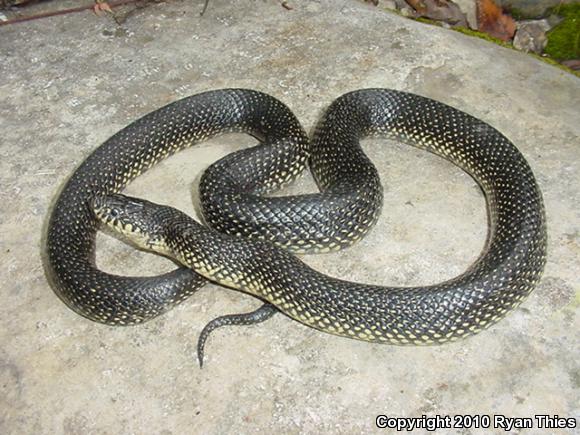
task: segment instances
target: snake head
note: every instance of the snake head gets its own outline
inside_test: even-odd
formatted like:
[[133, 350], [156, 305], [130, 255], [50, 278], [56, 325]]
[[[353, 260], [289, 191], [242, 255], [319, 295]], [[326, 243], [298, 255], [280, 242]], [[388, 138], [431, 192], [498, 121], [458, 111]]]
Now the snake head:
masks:
[[116, 232], [121, 234], [139, 248], [165, 254], [164, 234], [162, 225], [163, 211], [166, 207], [148, 201], [119, 194], [111, 194], [109, 195], [99, 195], [94, 198], [91, 205], [98, 220]]

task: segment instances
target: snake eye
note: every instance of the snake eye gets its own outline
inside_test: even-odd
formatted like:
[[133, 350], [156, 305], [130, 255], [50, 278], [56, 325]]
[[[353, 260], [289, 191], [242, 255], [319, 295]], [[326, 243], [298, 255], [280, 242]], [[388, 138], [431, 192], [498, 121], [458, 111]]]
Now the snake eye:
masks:
[[116, 209], [112, 209], [111, 208], [110, 215], [113, 218], [117, 218], [119, 215], [119, 211]]

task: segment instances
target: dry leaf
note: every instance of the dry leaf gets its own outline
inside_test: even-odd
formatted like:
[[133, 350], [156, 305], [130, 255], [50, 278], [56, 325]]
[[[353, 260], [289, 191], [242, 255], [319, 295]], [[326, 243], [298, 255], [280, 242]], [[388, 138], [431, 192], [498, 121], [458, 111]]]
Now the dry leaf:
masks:
[[95, 4], [93, 8], [94, 13], [99, 16], [102, 16], [107, 13], [111, 13], [112, 14], [113, 12], [110, 6], [106, 1], [102, 0], [95, 0]]
[[113, 12], [111, 8], [108, 3], [104, 2], [100, 3], [100, 8], [101, 10], [106, 12], [111, 13]]
[[508, 41], [512, 39], [516, 30], [516, 22], [508, 15], [504, 14], [501, 8], [492, 0], [477, 0], [477, 12], [478, 30], [505, 41]]

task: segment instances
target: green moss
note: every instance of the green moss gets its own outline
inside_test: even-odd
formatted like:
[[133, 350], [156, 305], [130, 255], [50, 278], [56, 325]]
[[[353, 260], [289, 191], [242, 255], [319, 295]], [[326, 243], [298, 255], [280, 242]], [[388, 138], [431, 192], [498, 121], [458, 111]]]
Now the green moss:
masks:
[[[460, 26], [455, 26], [450, 29], [471, 36], [480, 38], [485, 40], [508, 48], [512, 48], [512, 45], [498, 38], [496, 38], [486, 33], [471, 29], [466, 27]], [[422, 23], [426, 24], [435, 25], [442, 28], [441, 22], [422, 17], [409, 17], [409, 18]]]
[[471, 36], [480, 38], [485, 40], [508, 48], [512, 48], [512, 45], [498, 38], [496, 38], [486, 33], [475, 30], [470, 29], [465, 27], [458, 26], [451, 29], [461, 33]]
[[[515, 50], [512, 44], [511, 44], [482, 32], [463, 27], [454, 27], [453, 30], [473, 37], [477, 37], [510, 49]], [[553, 59], [549, 57], [539, 55], [532, 53], [527, 54], [539, 60], [547, 63], [551, 65], [580, 77], [580, 72], [572, 70]]]
[[553, 12], [563, 17], [564, 20], [547, 33], [548, 41], [545, 49], [545, 53], [552, 57], [561, 61], [566, 60], [576, 59], [580, 58], [580, 4], [565, 4], [554, 7]]
[[580, 11], [580, 3], [562, 3], [549, 9], [549, 13], [561, 16], [561, 17], [565, 17], [577, 15]]
[[441, 23], [437, 21], [428, 18], [422, 17], [409, 17], [409, 18], [422, 23], [427, 24], [435, 25], [439, 27], [441, 27]]

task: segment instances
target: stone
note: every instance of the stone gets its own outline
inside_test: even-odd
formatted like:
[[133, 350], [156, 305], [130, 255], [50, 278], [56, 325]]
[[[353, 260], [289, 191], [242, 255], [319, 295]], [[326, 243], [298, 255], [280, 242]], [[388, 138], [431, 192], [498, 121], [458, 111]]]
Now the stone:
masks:
[[396, 10], [397, 10], [397, 5], [395, 0], [384, 0], [380, 1], [379, 5], [385, 9]]
[[573, 60], [567, 60], [562, 62], [563, 65], [575, 71], [580, 71], [580, 59], [575, 59]]
[[[423, 17], [443, 23], [446, 23], [452, 26], [457, 26], [466, 27], [467, 23], [465, 15], [461, 10], [457, 4], [450, 0], [440, 1], [442, 0], [421, 0], [418, 2], [413, 2], [412, 5], [416, 9], [419, 16]], [[416, 3], [419, 6], [415, 6]]]
[[472, 29], [477, 29], [476, 1], [472, 0], [453, 0], [454, 3], [458, 5], [461, 10], [465, 14], [469, 27]]
[[416, 17], [417, 15], [414, 9], [404, 0], [394, 0], [396, 7], [396, 9], [400, 12], [402, 16], [407, 17]]
[[548, 8], [556, 6], [563, 3], [570, 3], [576, 0], [494, 0], [497, 4], [508, 10], [514, 10], [521, 14], [527, 18], [532, 18], [539, 17], [546, 12]]
[[517, 23], [517, 30], [513, 42], [513, 46], [519, 50], [526, 52], [532, 52], [538, 54], [542, 54], [547, 42], [546, 32], [550, 29], [550, 25], [547, 20], [543, 19], [542, 20], [524, 21]]

